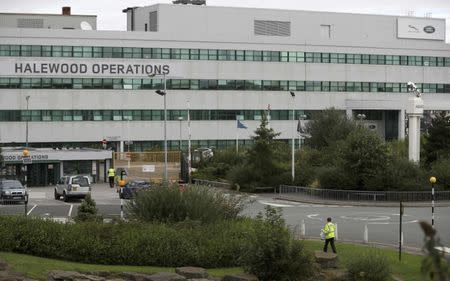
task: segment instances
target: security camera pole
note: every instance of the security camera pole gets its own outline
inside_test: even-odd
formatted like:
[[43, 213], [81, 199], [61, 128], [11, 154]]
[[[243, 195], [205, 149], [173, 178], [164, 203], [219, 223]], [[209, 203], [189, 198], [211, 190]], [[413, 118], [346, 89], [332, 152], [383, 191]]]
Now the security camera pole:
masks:
[[414, 82], [407, 82], [407, 88], [408, 92], [416, 94], [408, 99], [407, 116], [408, 114], [409, 124], [408, 134], [409, 142], [409, 160], [417, 164], [420, 162], [420, 119], [423, 115], [424, 105], [422, 97]]

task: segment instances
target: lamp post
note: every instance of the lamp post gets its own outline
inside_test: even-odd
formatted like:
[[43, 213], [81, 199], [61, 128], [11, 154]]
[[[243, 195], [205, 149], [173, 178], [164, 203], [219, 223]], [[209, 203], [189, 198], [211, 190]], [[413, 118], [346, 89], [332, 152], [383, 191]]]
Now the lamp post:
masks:
[[[167, 117], [166, 96], [167, 94], [166, 89], [167, 91], [166, 84], [166, 77], [165, 73], [162, 73], [163, 77], [164, 89], [162, 90], [159, 89], [155, 91], [157, 94], [164, 97], [164, 181], [166, 185], [168, 181], [167, 161], [168, 159], [167, 142]], [[150, 75], [149, 76], [149, 77], [153, 77], [156, 75], [154, 74]]]
[[188, 135], [188, 184], [192, 183], [191, 182], [191, 142], [191, 135], [190, 116], [190, 101], [188, 97], [187, 102], [187, 117]]
[[295, 103], [294, 105], [295, 99], [295, 93], [292, 91], [290, 91], [290, 94], [292, 98], [292, 119], [293, 123], [292, 130], [292, 143], [291, 168], [292, 178], [292, 182], [294, 182], [295, 176], [295, 161], [294, 157], [295, 153]]
[[432, 222], [431, 224], [434, 229], [434, 203], [435, 199], [434, 192], [434, 186], [437, 180], [436, 177], [432, 176], [429, 180], [431, 184], [432, 190], [431, 198], [432, 200]]
[[360, 122], [360, 125], [362, 125], [364, 119], [365, 120], [366, 119], [366, 115], [364, 114], [357, 114], [357, 116], [356, 116]]
[[179, 123], [179, 149], [181, 153], [182, 150], [182, 121], [185, 119], [181, 116], [178, 117]]
[[28, 124], [29, 120], [28, 120], [30, 116], [29, 115], [29, 101], [30, 97], [29, 95], [25, 97], [26, 99], [26, 138], [25, 147], [28, 147]]

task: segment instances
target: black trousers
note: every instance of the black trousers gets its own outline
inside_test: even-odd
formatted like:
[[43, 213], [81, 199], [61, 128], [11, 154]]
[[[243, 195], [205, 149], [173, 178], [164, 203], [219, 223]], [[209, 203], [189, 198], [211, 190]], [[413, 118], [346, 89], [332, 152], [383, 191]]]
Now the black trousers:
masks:
[[109, 179], [109, 183], [111, 188], [115, 187], [114, 186], [114, 179], [115, 177], [114, 176], [110, 176]]
[[327, 252], [328, 246], [328, 244], [330, 244], [332, 249], [333, 253], [336, 253], [336, 250], [334, 242], [334, 238], [328, 238], [330, 239], [326, 239], [325, 242], [323, 250], [325, 252]]

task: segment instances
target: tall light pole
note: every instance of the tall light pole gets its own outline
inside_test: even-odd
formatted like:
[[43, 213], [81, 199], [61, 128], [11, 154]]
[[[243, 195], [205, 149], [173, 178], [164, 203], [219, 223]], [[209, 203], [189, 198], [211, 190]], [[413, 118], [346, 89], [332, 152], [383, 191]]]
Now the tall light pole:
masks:
[[178, 117], [179, 123], [179, 149], [181, 153], [182, 150], [182, 121], [185, 119], [181, 116]]
[[30, 115], [29, 114], [29, 101], [30, 97], [29, 95], [25, 97], [26, 99], [26, 117], [27, 115], [26, 120], [26, 138], [25, 147], [28, 147], [28, 124]]
[[[166, 98], [167, 94], [166, 89], [167, 91], [166, 81], [166, 77], [165, 73], [163, 73], [163, 77], [164, 89], [162, 90], [159, 89], [155, 91], [157, 94], [164, 97], [164, 181], [166, 185], [168, 182], [168, 176], [167, 163], [168, 159], [167, 140], [167, 115]], [[149, 75], [149, 77], [154, 77], [155, 75], [154, 73], [153, 75]]]
[[190, 101], [188, 97], [187, 102], [187, 109], [188, 135], [188, 184], [192, 183], [191, 182], [191, 157], [192, 159], [191, 152], [191, 135], [190, 116]]
[[292, 128], [292, 144], [291, 167], [292, 179], [292, 183], [294, 182], [295, 176], [295, 152], [295, 103], [294, 105], [295, 99], [295, 93], [292, 91], [290, 91], [290, 94], [292, 98], [292, 119], [293, 123]]
[[366, 119], [366, 115], [364, 114], [357, 114], [356, 118], [357, 117], [359, 121], [361, 126], [362, 126], [363, 120], [364, 120]]

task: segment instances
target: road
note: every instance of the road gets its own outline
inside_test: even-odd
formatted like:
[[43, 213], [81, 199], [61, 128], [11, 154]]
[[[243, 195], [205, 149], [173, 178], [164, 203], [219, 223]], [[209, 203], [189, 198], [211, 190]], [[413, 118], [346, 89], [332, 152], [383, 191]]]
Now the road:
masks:
[[[252, 202], [244, 211], [244, 215], [254, 216], [268, 205], [281, 208], [285, 221], [298, 236], [302, 227], [303, 221], [306, 237], [318, 238], [327, 217], [332, 217], [338, 228], [338, 240], [355, 241], [363, 242], [364, 238], [364, 233], [367, 225], [368, 242], [386, 244], [394, 246], [398, 245], [399, 233], [399, 208], [387, 207], [369, 207], [342, 205], [324, 205], [300, 203], [273, 199], [274, 194], [249, 195]], [[76, 216], [81, 200], [75, 200], [68, 202], [53, 199], [53, 189], [49, 187], [30, 189], [30, 197], [27, 212], [29, 216], [52, 217], [60, 222]], [[413, 249], [420, 249], [423, 244], [423, 234], [417, 222], [423, 220], [431, 222], [431, 209], [423, 207], [406, 207], [403, 218], [403, 237], [404, 245]], [[96, 184], [93, 188], [92, 195], [97, 204], [100, 213], [106, 218], [119, 218], [121, 201], [114, 189], [110, 189], [106, 184]], [[450, 207], [436, 207], [435, 212], [435, 225], [442, 243], [445, 247], [450, 247]], [[26, 212], [23, 204], [15, 204], [13, 205], [0, 205], [0, 214], [22, 214]]]

